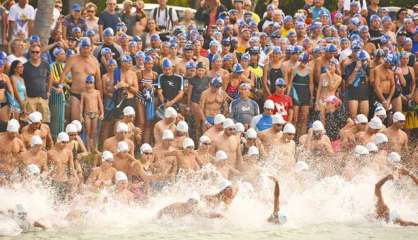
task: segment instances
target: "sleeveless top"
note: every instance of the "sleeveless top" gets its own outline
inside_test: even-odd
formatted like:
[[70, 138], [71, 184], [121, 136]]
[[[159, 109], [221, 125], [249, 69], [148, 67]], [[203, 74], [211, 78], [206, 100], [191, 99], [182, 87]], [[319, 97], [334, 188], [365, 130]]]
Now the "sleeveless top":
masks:
[[403, 95], [407, 95], [411, 94], [412, 86], [412, 82], [413, 78], [409, 68], [408, 66], [408, 73], [403, 75], [405, 79], [406, 83], [407, 84], [403, 87], [402, 88], [402, 93]]
[[275, 81], [279, 78], [283, 78], [284, 75], [283, 74], [281, 68], [281, 63], [279, 68], [273, 68], [270, 63], [270, 69], [268, 75], [270, 82], [270, 88], [272, 91], [275, 87]]
[[299, 69], [297, 70], [293, 80], [293, 85], [300, 86], [307, 86], [309, 83], [310, 74], [310, 70], [308, 66], [306, 74], [304, 76], [299, 70]]

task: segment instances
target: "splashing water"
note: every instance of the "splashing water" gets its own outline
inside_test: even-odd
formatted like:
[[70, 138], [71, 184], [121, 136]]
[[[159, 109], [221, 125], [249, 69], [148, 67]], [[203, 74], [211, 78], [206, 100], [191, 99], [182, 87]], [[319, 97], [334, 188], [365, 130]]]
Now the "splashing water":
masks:
[[[265, 164], [257, 180], [252, 184], [240, 179], [235, 183], [239, 188], [239, 192], [231, 205], [224, 214], [226, 218], [215, 220], [189, 216], [179, 219], [156, 219], [156, 213], [163, 207], [174, 202], [186, 201], [193, 191], [203, 194], [211, 194], [216, 192], [216, 187], [221, 178], [211, 165], [206, 166], [193, 175], [185, 173], [180, 174], [175, 183], [166, 187], [160, 192], [155, 194], [143, 204], [127, 206], [111, 200], [103, 202], [107, 195], [103, 192], [92, 197], [102, 200], [87, 204], [85, 199], [91, 199], [91, 195], [83, 194], [70, 204], [55, 204], [54, 195], [50, 189], [38, 185], [19, 184], [6, 188], [0, 188], [0, 210], [4, 212], [15, 207], [18, 203], [23, 204], [31, 218], [38, 219], [49, 226], [50, 230], [19, 235], [18, 239], [46, 239], [50, 237], [57, 239], [206, 239], [360, 239], [371, 237], [378, 239], [417, 239], [418, 228], [409, 227], [405, 228], [374, 221], [370, 217], [375, 209], [374, 187], [377, 181], [385, 175], [363, 171], [349, 181], [339, 176], [330, 176], [319, 178], [319, 174], [313, 169], [306, 172], [299, 172], [279, 170], [275, 171], [269, 164]], [[402, 218], [418, 222], [418, 187], [407, 178], [402, 178], [398, 181], [390, 181], [383, 188], [383, 194], [389, 207], [399, 213]], [[280, 180], [281, 196], [281, 210], [288, 214], [288, 222], [282, 226], [269, 224], [266, 220], [273, 210], [273, 183], [266, 177], [270, 175], [278, 175]], [[65, 217], [75, 209], [80, 212], [82, 217], [72, 221]], [[9, 231], [14, 226], [0, 217], [0, 230], [9, 227]], [[11, 232], [6, 235], [17, 235]], [[303, 159], [303, 154], [298, 155]]]

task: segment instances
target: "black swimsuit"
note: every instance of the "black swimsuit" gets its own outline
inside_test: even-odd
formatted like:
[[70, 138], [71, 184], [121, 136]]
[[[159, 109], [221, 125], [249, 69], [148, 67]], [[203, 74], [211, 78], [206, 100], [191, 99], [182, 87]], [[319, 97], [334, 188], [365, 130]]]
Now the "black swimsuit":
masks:
[[[4, 93], [6, 96], [7, 86], [6, 82], [2, 79], [1, 81], [0, 79], [0, 89], [4, 89], [5, 91]], [[0, 108], [2, 108], [7, 105], [8, 105], [8, 102], [7, 101], [5, 102], [0, 103]]]
[[270, 91], [273, 92], [275, 91], [275, 81], [279, 78], [283, 78], [283, 74], [280, 66], [278, 69], [272, 68], [270, 65], [270, 69], [268, 74], [270, 85]]
[[405, 96], [411, 94], [412, 86], [412, 84], [413, 78], [409, 68], [408, 69], [408, 73], [403, 75], [405, 79], [406, 83], [407, 84], [403, 87], [402, 88], [402, 94]]
[[290, 94], [294, 101], [295, 105], [304, 106], [309, 106], [311, 101], [311, 98], [309, 90], [309, 84], [310, 72], [308, 68], [306, 75], [303, 75], [298, 71], [297, 70], [293, 80], [291, 94]]

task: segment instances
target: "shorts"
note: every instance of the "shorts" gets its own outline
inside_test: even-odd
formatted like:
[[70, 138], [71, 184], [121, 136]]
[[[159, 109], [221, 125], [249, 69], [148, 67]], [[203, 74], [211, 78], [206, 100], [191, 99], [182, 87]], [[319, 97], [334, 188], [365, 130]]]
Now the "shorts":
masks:
[[353, 85], [349, 85], [347, 88], [347, 100], [350, 101], [369, 101], [369, 93], [370, 93], [368, 84], [362, 84], [358, 87], [354, 87]]
[[206, 121], [212, 125], [214, 125], [214, 117], [212, 116], [206, 116]]
[[40, 112], [42, 115], [42, 122], [47, 123], [51, 122], [50, 121], [50, 112], [48, 100], [41, 97], [28, 97], [27, 99], [28, 105], [28, 109], [29, 113], [36, 111]]

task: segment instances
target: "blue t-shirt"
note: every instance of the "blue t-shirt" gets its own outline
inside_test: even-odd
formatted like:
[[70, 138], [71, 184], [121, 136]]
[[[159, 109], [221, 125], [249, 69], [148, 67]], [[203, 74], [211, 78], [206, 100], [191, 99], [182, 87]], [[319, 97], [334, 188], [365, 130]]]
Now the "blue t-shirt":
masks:
[[118, 14], [117, 13], [113, 14], [111, 14], [107, 11], [106, 10], [102, 12], [101, 12], [99, 16], [98, 25], [103, 25], [103, 29], [105, 29], [109, 27], [113, 29], [115, 33], [117, 30], [117, 24], [121, 21]]
[[243, 124], [250, 124], [253, 117], [259, 115], [259, 109], [258, 105], [254, 100], [248, 99], [243, 100], [243, 99], [238, 98], [238, 99], [233, 100], [230, 105], [230, 112], [231, 118], [235, 119], [234, 120]]
[[[329, 19], [331, 18], [331, 15], [328, 9], [324, 7], [318, 8], [314, 6], [310, 8], [312, 17], [313, 20], [317, 20], [321, 17], [320, 16], [321, 11], [324, 11], [328, 13]], [[329, 22], [330, 24], [330, 19]]]

